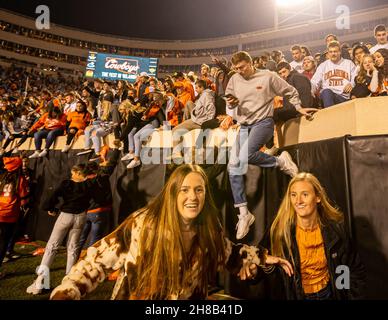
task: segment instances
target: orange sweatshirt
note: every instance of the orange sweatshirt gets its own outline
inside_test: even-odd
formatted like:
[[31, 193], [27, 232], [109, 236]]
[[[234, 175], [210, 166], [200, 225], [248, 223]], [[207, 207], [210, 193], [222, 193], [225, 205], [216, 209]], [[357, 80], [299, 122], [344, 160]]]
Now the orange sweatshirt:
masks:
[[62, 114], [59, 119], [52, 119], [48, 118], [48, 112], [44, 113], [39, 119], [31, 128], [32, 131], [35, 131], [43, 127], [48, 130], [52, 130], [57, 128], [61, 128], [64, 129], [66, 125], [66, 115]]

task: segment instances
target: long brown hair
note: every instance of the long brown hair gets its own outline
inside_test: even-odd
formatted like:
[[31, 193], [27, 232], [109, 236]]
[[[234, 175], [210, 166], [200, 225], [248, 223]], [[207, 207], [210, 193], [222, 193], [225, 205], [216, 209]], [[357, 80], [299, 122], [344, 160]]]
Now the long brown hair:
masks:
[[[185, 283], [184, 275], [191, 269], [194, 262], [199, 264], [199, 291], [200, 296], [206, 296], [208, 283], [214, 281], [219, 267], [225, 264], [225, 253], [221, 225], [218, 218], [218, 212], [210, 192], [208, 180], [203, 170], [198, 165], [182, 165], [173, 172], [161, 192], [151, 203], [141, 210], [145, 215], [144, 224], [140, 238], [140, 254], [138, 258], [137, 282], [132, 294], [142, 299], [165, 299], [171, 297], [178, 296]], [[205, 184], [206, 189], [204, 207], [194, 222], [197, 234], [189, 255], [185, 253], [179, 220], [180, 216], [177, 206], [177, 198], [182, 184], [186, 176], [192, 172], [200, 174]], [[130, 227], [124, 229], [124, 239], [130, 240]]]
[[[293, 178], [290, 182], [275, 219], [271, 226], [270, 232], [271, 246], [271, 254], [277, 256], [288, 259], [289, 256], [294, 264], [294, 259], [291, 248], [292, 244], [292, 229], [296, 224], [296, 213], [291, 202], [291, 188], [296, 182], [305, 181], [309, 183], [314, 187], [315, 195], [321, 199], [321, 201], [318, 206], [318, 222], [320, 226], [323, 226], [323, 220], [339, 222], [343, 221], [343, 214], [339, 211], [340, 210], [332, 205], [324, 189], [317, 178], [313, 174], [309, 173], [301, 172]], [[285, 249], [287, 250], [288, 255], [286, 254]]]
[[372, 63], [374, 60], [373, 56], [369, 54], [365, 54], [361, 60], [360, 65], [360, 70], [356, 78], [356, 82], [360, 84], [361, 84], [365, 83], [367, 76], [367, 71], [364, 67], [363, 64], [365, 59], [368, 58], [372, 59]]

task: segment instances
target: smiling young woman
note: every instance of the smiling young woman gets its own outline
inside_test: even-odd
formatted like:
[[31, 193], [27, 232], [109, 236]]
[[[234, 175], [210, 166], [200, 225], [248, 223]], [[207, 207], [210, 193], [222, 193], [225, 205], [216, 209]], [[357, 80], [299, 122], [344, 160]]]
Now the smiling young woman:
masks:
[[[291, 180], [276, 217], [270, 229], [270, 253], [283, 258], [292, 262], [294, 270], [294, 277], [282, 277], [285, 299], [312, 299], [316, 300], [337, 299], [355, 299], [363, 297], [363, 290], [365, 283], [365, 270], [360, 260], [356, 249], [349, 237], [344, 222], [343, 215], [338, 209], [331, 205], [324, 189], [316, 177], [309, 173], [300, 173]], [[337, 266], [348, 266], [350, 273], [350, 288], [343, 289], [336, 287], [336, 279], [338, 275]], [[266, 245], [267, 238], [261, 244]]]
[[51, 299], [79, 299], [96, 288], [98, 284], [103, 281], [109, 272], [121, 270], [111, 299], [204, 299], [207, 295], [208, 285], [214, 282], [218, 271], [224, 268], [234, 274], [239, 274], [240, 278], [249, 278], [249, 273], [243, 272], [253, 265], [266, 269], [278, 263], [288, 275], [292, 275], [292, 267], [288, 261], [267, 255], [267, 249], [238, 244], [234, 244], [224, 236], [217, 209], [213, 201], [206, 175], [198, 165], [182, 165], [173, 172], [161, 192], [150, 204], [131, 215], [112, 233], [88, 249], [86, 256], [82, 257], [51, 295]]

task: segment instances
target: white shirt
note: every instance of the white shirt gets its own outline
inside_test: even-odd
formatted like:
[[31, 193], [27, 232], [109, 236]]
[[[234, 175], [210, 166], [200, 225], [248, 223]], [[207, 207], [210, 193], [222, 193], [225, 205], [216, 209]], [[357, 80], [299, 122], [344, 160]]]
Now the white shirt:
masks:
[[299, 62], [298, 62], [294, 60], [294, 61], [291, 62], [290, 65], [293, 71], [294, 70], [295, 70], [299, 72], [299, 73], [303, 73], [304, 69], [303, 68], [303, 60]]
[[369, 49], [371, 50], [369, 50], [371, 54], [374, 54], [377, 50], [382, 49], [388, 49], [388, 42], [385, 44], [377, 44], [371, 48]]
[[67, 113], [72, 112], [76, 110], [76, 106], [77, 102], [74, 102], [70, 104], [65, 104], [64, 107], [64, 111], [63, 109], [64, 114], [69, 114]]
[[349, 99], [350, 94], [343, 93], [343, 89], [350, 83], [354, 88], [354, 80], [356, 76], [356, 67], [354, 63], [350, 60], [341, 58], [338, 63], [334, 63], [330, 60], [327, 60], [321, 64], [320, 64], [311, 80], [312, 88], [312, 92], [316, 92], [319, 88], [321, 92], [324, 89], [330, 89], [335, 93]]

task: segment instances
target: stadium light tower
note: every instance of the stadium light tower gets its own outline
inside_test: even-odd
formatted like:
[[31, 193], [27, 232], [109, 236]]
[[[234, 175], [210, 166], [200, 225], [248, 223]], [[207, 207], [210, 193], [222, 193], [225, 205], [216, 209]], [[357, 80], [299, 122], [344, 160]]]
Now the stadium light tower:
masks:
[[297, 21], [295, 20], [303, 18], [309, 20], [316, 20], [319, 18], [321, 22], [323, 19], [323, 0], [275, 0], [274, 17], [274, 26], [276, 30], [281, 26], [285, 25], [287, 22], [293, 24], [292, 20]]

